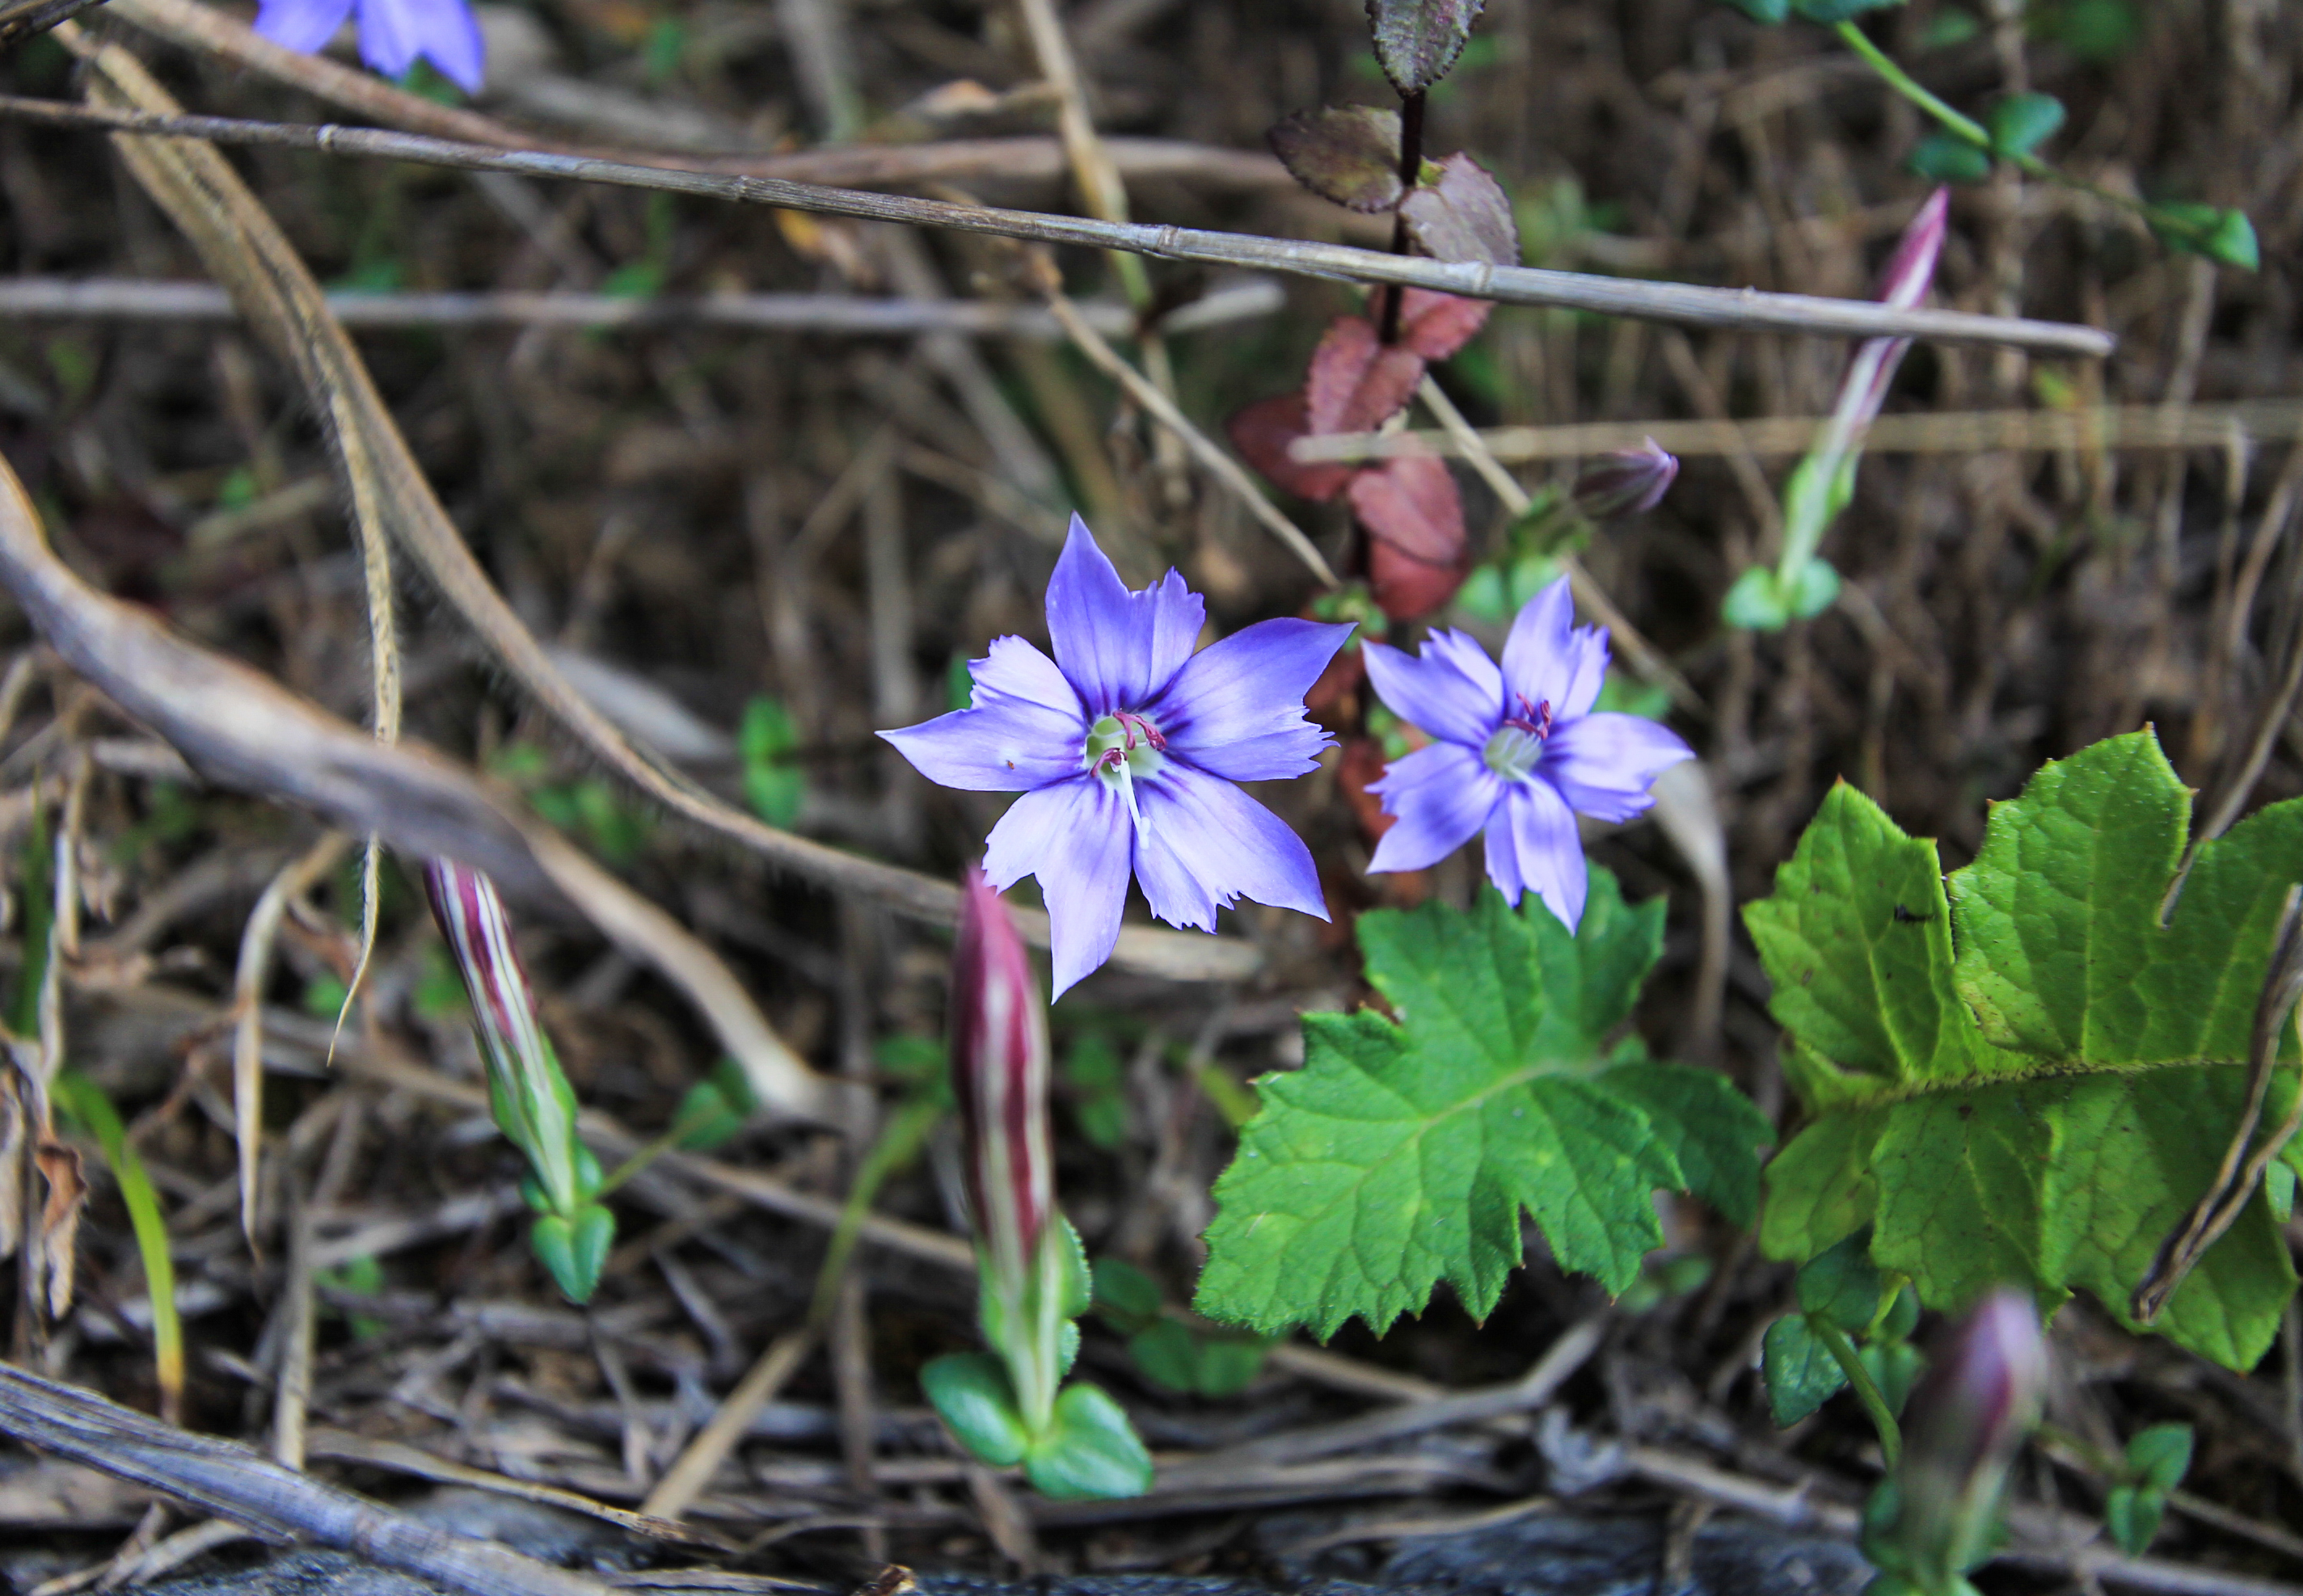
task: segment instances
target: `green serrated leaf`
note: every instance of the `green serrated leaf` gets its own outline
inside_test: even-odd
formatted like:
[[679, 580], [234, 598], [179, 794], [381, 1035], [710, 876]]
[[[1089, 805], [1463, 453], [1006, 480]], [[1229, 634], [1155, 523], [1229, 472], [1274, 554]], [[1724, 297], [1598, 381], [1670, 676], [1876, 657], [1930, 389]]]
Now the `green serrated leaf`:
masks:
[[1642, 1109], [1658, 1137], [1669, 1144], [1690, 1191], [1738, 1227], [1750, 1227], [1758, 1214], [1761, 1148], [1775, 1140], [1774, 1129], [1746, 1095], [1717, 1071], [1666, 1063], [1640, 1063], [1610, 1068], [1600, 1081]]
[[[1843, 785], [1829, 796], [1767, 898], [1745, 911], [1775, 989], [1771, 1009], [1791, 1034], [1786, 1074], [1811, 1118], [1768, 1168], [1761, 1242], [1772, 1256], [1804, 1261], [1869, 1222], [1874, 1262], [1909, 1277], [1928, 1306], [1954, 1312], [2004, 1280], [2028, 1281], [2046, 1308], [2073, 1289], [2087, 1289], [2126, 1323], [2128, 1298], [2164, 1238], [2208, 1186], [2240, 1109], [2248, 1030], [2286, 886], [2303, 878], [2303, 801], [2274, 804], [2203, 848], [2166, 924], [2159, 913], [2184, 847], [2190, 799], [2147, 732], [2101, 743], [2037, 773], [2019, 798], [1995, 808], [1975, 862], [1951, 878], [1948, 913], [1932, 844], [1908, 838], [1869, 801]], [[2151, 1329], [2231, 1367], [2249, 1368], [2267, 1347], [2296, 1279], [2267, 1203], [2256, 1203], [2198, 1265]], [[2273, 1098], [2291, 1102], [2292, 1073], [2282, 1071]]]
[[1762, 1340], [1762, 1369], [1768, 1393], [1771, 1415], [1777, 1427], [1787, 1427], [1810, 1415], [1848, 1382], [1844, 1371], [1809, 1326], [1805, 1315], [1792, 1314], [1770, 1324]]
[[[1606, 1037], [1624, 1020], [1660, 947], [1662, 902], [1626, 907], [1612, 876], [1594, 866], [1581, 928], [1572, 935], [1531, 894], [1518, 913], [1486, 887], [1469, 913], [1436, 905], [1363, 914], [1357, 928], [1370, 979], [1395, 1012], [1305, 1015], [1306, 1066], [1260, 1080], [1262, 1105], [1214, 1192], [1219, 1205], [1196, 1299], [1202, 1313], [1271, 1333], [1301, 1323], [1324, 1337], [1357, 1315], [1379, 1332], [1403, 1312], [1420, 1311], [1444, 1278], [1476, 1317], [1488, 1314], [1521, 1254], [1521, 1213], [1531, 1212], [1562, 1266], [1595, 1275], [1613, 1292], [1630, 1285], [1642, 1255], [1661, 1243], [1650, 1194], [1689, 1187], [1675, 1147], [1692, 1145], [1708, 1186], [1733, 1203], [1737, 1138], [1757, 1144], [1766, 1130], [1748, 1117], [1691, 1131], [1675, 1106], [1711, 1091], [1697, 1082], [1606, 1070]], [[1648, 1106], [1673, 1106], [1673, 1124], [1661, 1128]]]
[[1995, 103], [1986, 119], [1995, 150], [2004, 156], [2029, 155], [2063, 126], [2067, 115], [2062, 102], [2052, 96], [2034, 92], [2011, 95]]
[[1882, 1279], [1862, 1236], [1852, 1236], [1809, 1261], [1800, 1271], [1794, 1283], [1800, 1306], [1805, 1314], [1824, 1319], [1852, 1336], [1866, 1331], [1877, 1311], [1883, 1288]]

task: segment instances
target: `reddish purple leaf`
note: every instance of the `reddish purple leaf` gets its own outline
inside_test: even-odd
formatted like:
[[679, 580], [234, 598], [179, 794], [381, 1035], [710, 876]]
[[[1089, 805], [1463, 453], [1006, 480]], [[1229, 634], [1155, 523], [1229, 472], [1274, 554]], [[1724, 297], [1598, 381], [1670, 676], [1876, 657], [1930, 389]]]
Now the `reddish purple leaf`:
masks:
[[1457, 153], [1439, 163], [1440, 177], [1436, 183], [1420, 185], [1400, 203], [1399, 209], [1417, 243], [1431, 256], [1445, 262], [1479, 262], [1500, 265], [1520, 265], [1519, 239], [1509, 198], [1496, 180], [1466, 154]]
[[1298, 463], [1290, 457], [1287, 449], [1294, 440], [1309, 435], [1303, 392], [1300, 390], [1254, 403], [1234, 414], [1227, 424], [1227, 433], [1242, 458], [1281, 491], [1316, 502], [1325, 502], [1345, 491], [1354, 468], [1344, 463]]
[[1461, 53], [1483, 0], [1365, 0], [1377, 57], [1388, 78], [1403, 96], [1421, 92], [1446, 75]]
[[1433, 364], [1451, 357], [1480, 330], [1494, 307], [1491, 302], [1409, 287], [1405, 292], [1398, 341]]
[[1323, 197], [1358, 212], [1375, 214], [1393, 210], [1404, 192], [1398, 174], [1400, 120], [1396, 113], [1368, 107], [1327, 107], [1288, 116], [1269, 130], [1268, 142], [1295, 181]]
[[1371, 430], [1405, 407], [1423, 375], [1424, 361], [1418, 353], [1404, 345], [1383, 346], [1374, 326], [1362, 317], [1348, 316], [1334, 321], [1313, 354], [1305, 390], [1308, 425], [1313, 433], [1352, 433]]
[[1453, 596], [1467, 570], [1467, 542], [1463, 508], [1455, 483], [1443, 460], [1430, 455], [1393, 457], [1379, 468], [1363, 469], [1352, 478], [1348, 495], [1354, 512], [1370, 535], [1367, 566], [1371, 590], [1379, 608], [1394, 620], [1406, 620], [1430, 613]]

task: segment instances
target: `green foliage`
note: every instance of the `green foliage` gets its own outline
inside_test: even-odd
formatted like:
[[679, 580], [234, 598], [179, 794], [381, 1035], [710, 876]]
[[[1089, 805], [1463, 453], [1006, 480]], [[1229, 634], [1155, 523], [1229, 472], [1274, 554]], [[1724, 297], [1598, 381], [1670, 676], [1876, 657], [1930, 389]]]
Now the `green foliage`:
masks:
[[1109, 1035], [1099, 1029], [1087, 1029], [1076, 1034], [1061, 1063], [1061, 1077], [1073, 1091], [1072, 1110], [1081, 1133], [1094, 1147], [1109, 1151], [1119, 1147], [1127, 1137], [1129, 1116], [1128, 1102], [1124, 1088], [1122, 1063]]
[[[1829, 795], [1767, 897], [1744, 911], [1775, 989], [1770, 1008], [1790, 1036], [1785, 1075], [1810, 1113], [1806, 1126], [1769, 1165], [1762, 1244], [1770, 1256], [1805, 1262], [1870, 1225], [1869, 1255], [1883, 1271], [1909, 1277], [1928, 1306], [1956, 1312], [2003, 1281], [2027, 1281], [2047, 1307], [2077, 1288], [2135, 1329], [2127, 1300], [2160, 1245], [2212, 1180], [2245, 1095], [2244, 1062], [2272, 927], [2288, 884], [2303, 878], [2303, 802], [2274, 804], [2203, 848], [2166, 924], [2160, 911], [2184, 848], [2190, 800], [2148, 732], [2113, 738], [2039, 770], [2019, 798], [1994, 808], [1977, 861], [1944, 883], [1933, 843], [1907, 837], [1872, 802], [1843, 785]], [[2257, 1202], [2201, 1262], [2151, 1329], [2233, 1368], [2251, 1367], [2270, 1342], [2296, 1278], [2267, 1203]], [[2282, 1116], [2295, 1088], [2282, 1071], [2268, 1112]]]
[[745, 796], [756, 814], [774, 827], [789, 827], [797, 818], [806, 793], [806, 775], [791, 757], [800, 743], [797, 727], [784, 704], [773, 698], [758, 695], [748, 701], [738, 730], [738, 743]]
[[56, 1102], [95, 1137], [117, 1184], [130, 1219], [151, 1304], [156, 1382], [164, 1396], [164, 1412], [172, 1409], [181, 1400], [186, 1372], [183, 1334], [176, 1301], [175, 1276], [166, 1225], [155, 1187], [112, 1102], [93, 1079], [76, 1070], [60, 1071], [52, 1086]]
[[734, 1059], [722, 1057], [704, 1079], [694, 1084], [684, 1096], [673, 1119], [673, 1145], [686, 1151], [708, 1152], [723, 1146], [741, 1132], [761, 1104], [740, 1064]]
[[2191, 202], [2154, 206], [2146, 213], [2155, 232], [2170, 248], [2202, 255], [2220, 264], [2248, 271], [2259, 269], [2260, 258], [2259, 244], [2249, 219], [2241, 212]]
[[1795, 1286], [1799, 1311], [1776, 1322], [1763, 1337], [1763, 1369], [1775, 1423], [1785, 1427], [1808, 1416], [1849, 1382], [1849, 1370], [1832, 1344], [1834, 1337], [1860, 1340], [1864, 1344], [1853, 1349], [1889, 1415], [1898, 1414], [1920, 1367], [1920, 1358], [1907, 1340], [1919, 1318], [1919, 1303], [1911, 1292], [1884, 1279], [1869, 1255], [1867, 1237], [1860, 1232], [1814, 1257], [1800, 1271]]
[[1396, 89], [1404, 96], [1424, 91], [1447, 73], [1463, 50], [1484, 0], [1365, 0], [1378, 63]]
[[2007, 156], [2030, 155], [2062, 126], [2067, 116], [2063, 104], [2054, 97], [2036, 92], [2010, 95], [1994, 105], [1986, 122], [1995, 153]]
[[2034, 35], [2061, 45], [2080, 62], [2092, 65], [2107, 65], [2129, 53], [2140, 39], [2143, 27], [2141, 14], [2132, 0], [2037, 0], [2026, 11], [2026, 21]]
[[2122, 1479], [2107, 1492], [2105, 1523], [2115, 1544], [2130, 1558], [2147, 1553], [2162, 1521], [2168, 1495], [2181, 1483], [2190, 1464], [2195, 1439], [2190, 1426], [2177, 1422], [2148, 1427], [2131, 1439], [2126, 1449]]
[[1594, 866], [1582, 927], [1572, 934], [1531, 894], [1515, 913], [1489, 887], [1467, 914], [1438, 904], [1362, 914], [1356, 928], [1369, 978], [1397, 1019], [1371, 1011], [1305, 1015], [1306, 1066], [1259, 1080], [1262, 1104], [1214, 1192], [1219, 1205], [1194, 1306], [1210, 1316], [1272, 1333], [1301, 1323], [1325, 1338], [1356, 1314], [1380, 1332], [1402, 1312], [1420, 1310], [1444, 1277], [1475, 1316], [1488, 1314], [1521, 1254], [1521, 1212], [1531, 1212], [1562, 1266], [1595, 1275], [1613, 1292], [1625, 1289], [1662, 1238], [1650, 1196], [1657, 1189], [1691, 1190], [1741, 1223], [1753, 1212], [1758, 1148], [1772, 1132], [1725, 1077], [1675, 1064], [1612, 1061], [1606, 1040], [1624, 1021], [1660, 949], [1664, 903], [1626, 907], [1612, 876]]
[[593, 851], [612, 864], [620, 866], [632, 862], [645, 847], [653, 830], [650, 817], [624, 802], [615, 788], [601, 777], [586, 776], [567, 782], [552, 780], [549, 755], [535, 743], [512, 743], [500, 750], [489, 764], [493, 774], [508, 780], [521, 790], [537, 814], [553, 826], [580, 836]]
[[1842, 583], [1834, 567], [1818, 557], [1804, 560], [1787, 586], [1776, 569], [1755, 566], [1746, 570], [1731, 587], [1723, 603], [1723, 618], [1732, 626], [1755, 630], [1779, 631], [1793, 619], [1810, 619], [1822, 613], [1836, 601]]
[[1094, 1310], [1112, 1329], [1126, 1337], [1128, 1350], [1144, 1378], [1168, 1390], [1212, 1399], [1228, 1397], [1245, 1388], [1261, 1371], [1270, 1339], [1188, 1323], [1166, 1308], [1158, 1285], [1150, 1277], [1120, 1259], [1107, 1257], [1097, 1261], [1092, 1271]]

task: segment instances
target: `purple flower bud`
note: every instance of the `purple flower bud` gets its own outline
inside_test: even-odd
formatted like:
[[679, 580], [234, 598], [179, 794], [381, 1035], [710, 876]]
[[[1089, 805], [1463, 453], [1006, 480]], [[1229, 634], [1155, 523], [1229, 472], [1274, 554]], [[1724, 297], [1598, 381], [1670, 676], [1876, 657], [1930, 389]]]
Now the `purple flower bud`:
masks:
[[1940, 186], [1919, 208], [1902, 236], [1883, 275], [1877, 297], [1882, 303], [1899, 308], [1918, 307], [1928, 291], [1947, 231], [1949, 188]]
[[486, 1065], [493, 1113], [501, 1130], [527, 1155], [549, 1211], [570, 1219], [589, 1204], [597, 1182], [595, 1163], [576, 1138], [576, 1101], [537, 1016], [536, 999], [513, 944], [509, 915], [487, 875], [452, 861], [435, 859], [426, 862], [423, 878], [427, 900], [464, 981], [474, 1011], [476, 1032]]
[[2004, 1288], [1985, 1299], [1946, 1338], [1908, 1403], [1900, 1469], [1901, 1510], [1888, 1538], [1911, 1567], [1947, 1578], [1973, 1566], [1987, 1550], [2006, 1474], [2017, 1452], [2037, 1422], [2049, 1367], [2037, 1314], [2028, 1293]]
[[[1835, 457], [1853, 451], [1878, 412], [1894, 373], [1911, 344], [1908, 338], [1871, 339], [1860, 346], [1843, 379], [1829, 430]], [[1908, 224], [1883, 276], [1878, 300], [1897, 309], [1919, 307], [1929, 291], [1946, 232], [1949, 189], [1938, 188]]]
[[1675, 482], [1681, 463], [1649, 437], [1637, 449], [1610, 451], [1578, 475], [1572, 491], [1574, 507], [1585, 518], [1596, 524], [1644, 513], [1655, 508]]
[[1050, 1051], [1044, 1005], [1025, 948], [1000, 897], [976, 868], [967, 871], [952, 975], [950, 1021], [951, 1066], [965, 1130], [967, 1184], [974, 1221], [988, 1267], [1001, 1282], [1020, 1282], [1036, 1264], [1054, 1203], [1048, 1102]]

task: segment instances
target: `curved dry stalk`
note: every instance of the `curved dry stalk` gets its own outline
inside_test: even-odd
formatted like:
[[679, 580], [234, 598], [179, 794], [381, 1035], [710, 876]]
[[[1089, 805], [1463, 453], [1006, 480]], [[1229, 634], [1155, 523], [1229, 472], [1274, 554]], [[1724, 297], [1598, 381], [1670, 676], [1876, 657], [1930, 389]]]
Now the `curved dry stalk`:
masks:
[[[289, 903], [316, 885], [341, 860], [350, 839], [333, 831], [278, 870], [266, 886], [244, 926], [239, 950], [234, 981], [233, 1100], [242, 1231], [253, 1253], [256, 1249], [262, 1119], [263, 992], [268, 982], [278, 928]], [[370, 857], [374, 857], [375, 834], [371, 833]]]
[[[672, 813], [750, 847], [772, 863], [834, 888], [869, 896], [914, 918], [948, 926], [958, 917], [957, 886], [898, 867], [869, 861], [774, 827], [726, 804], [646, 755], [576, 687], [494, 586], [434, 494], [350, 339], [330, 314], [316, 281], [240, 177], [211, 145], [123, 138], [114, 143], [139, 181], [182, 231], [266, 340], [297, 373], [324, 414], [340, 395], [350, 404], [372, 456], [390, 523], [438, 592], [491, 649], [500, 665], [601, 761]], [[1141, 973], [1183, 980], [1228, 980], [1250, 976], [1261, 964], [1260, 950], [1243, 940], [1132, 927], [1123, 933], [1112, 962]], [[92, 47], [69, 26], [57, 35], [89, 58], [96, 71], [90, 83], [143, 106], [173, 109], [174, 103], [134, 58], [117, 46]], [[1049, 935], [1045, 914], [1017, 916], [1028, 937], [1044, 947]], [[467, 853], [458, 856], [516, 888], [488, 861]], [[763, 1096], [778, 1083], [761, 1079]]]
[[100, 108], [0, 95], [0, 119], [232, 145], [283, 147], [549, 179], [606, 183], [780, 208], [1345, 281], [1416, 288], [1501, 303], [1553, 307], [1694, 327], [1865, 339], [1896, 336], [2102, 359], [2117, 346], [2112, 334], [2088, 326], [1925, 307], [1898, 308], [1873, 301], [1615, 278], [1541, 268], [1439, 261], [1348, 247], [1160, 224], [1121, 223], [1044, 213], [973, 206], [794, 181], [495, 147], [373, 130]]

